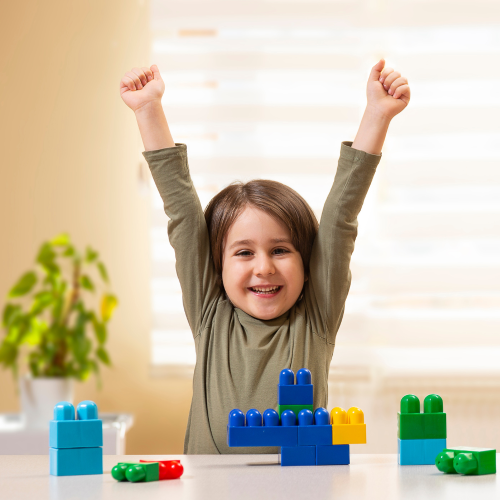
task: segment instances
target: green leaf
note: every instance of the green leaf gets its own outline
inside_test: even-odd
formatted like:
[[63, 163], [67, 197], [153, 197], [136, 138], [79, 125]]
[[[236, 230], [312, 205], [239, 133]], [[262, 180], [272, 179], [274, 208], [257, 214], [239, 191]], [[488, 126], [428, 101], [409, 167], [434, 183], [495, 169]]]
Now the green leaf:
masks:
[[104, 322], [107, 322], [112, 316], [114, 310], [118, 304], [118, 300], [114, 295], [110, 294], [104, 294], [101, 300], [101, 316]]
[[37, 276], [33, 271], [29, 271], [22, 275], [18, 281], [10, 291], [8, 297], [12, 298], [15, 297], [22, 296], [30, 292], [37, 281]]
[[32, 318], [31, 323], [25, 334], [23, 335], [21, 343], [28, 344], [34, 346], [39, 345], [41, 342], [44, 334], [48, 327], [47, 323], [36, 318]]
[[30, 308], [30, 313], [34, 316], [39, 315], [43, 310], [49, 306], [56, 300], [52, 292], [43, 291], [38, 293], [34, 297], [33, 303]]
[[3, 327], [9, 328], [22, 314], [22, 309], [20, 305], [8, 303], [5, 306], [3, 313]]
[[10, 342], [4, 341], [0, 347], [0, 362], [5, 366], [12, 366], [15, 362], [17, 355], [18, 350], [16, 346]]
[[88, 290], [93, 291], [95, 290], [95, 288], [93, 283], [87, 275], [81, 275], [80, 278], [80, 283], [82, 287]]
[[45, 269], [47, 273], [52, 274], [60, 274], [60, 268], [55, 262], [56, 253], [53, 250], [50, 243], [43, 243], [39, 251], [36, 261]]
[[62, 256], [69, 257], [71, 257], [75, 255], [75, 251], [73, 247], [72, 246], [68, 246], [64, 252], [63, 251]]
[[101, 345], [105, 343], [107, 338], [107, 332], [106, 327], [104, 323], [99, 322], [99, 320], [93, 314], [92, 320], [94, 331], [99, 344], [101, 344]]
[[86, 252], [85, 261], [89, 263], [93, 262], [94, 261], [98, 258], [99, 254], [89, 246], [86, 247]]
[[106, 268], [102, 262], [98, 262], [97, 265], [101, 278], [107, 283], [109, 283], [109, 279], [108, 274]]
[[96, 354], [99, 359], [105, 364], [109, 366], [111, 365], [111, 362], [109, 356], [107, 352], [103, 347], [99, 347], [96, 351]]
[[54, 246], [65, 246], [70, 245], [70, 238], [68, 234], [66, 233], [62, 233], [50, 240], [50, 244]]

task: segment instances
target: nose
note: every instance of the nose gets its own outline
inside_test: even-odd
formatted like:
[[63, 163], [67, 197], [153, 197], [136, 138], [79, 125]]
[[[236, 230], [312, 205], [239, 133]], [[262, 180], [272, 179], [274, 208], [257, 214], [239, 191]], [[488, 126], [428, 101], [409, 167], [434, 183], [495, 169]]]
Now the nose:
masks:
[[254, 271], [255, 276], [264, 276], [273, 275], [275, 272], [275, 267], [273, 261], [271, 257], [267, 255], [261, 255], [255, 260]]

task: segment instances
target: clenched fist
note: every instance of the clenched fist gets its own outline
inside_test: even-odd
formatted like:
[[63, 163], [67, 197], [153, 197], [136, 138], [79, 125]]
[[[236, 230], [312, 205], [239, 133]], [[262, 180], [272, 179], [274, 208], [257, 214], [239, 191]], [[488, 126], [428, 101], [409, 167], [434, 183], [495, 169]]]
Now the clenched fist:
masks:
[[165, 89], [165, 85], [157, 66], [154, 63], [151, 67], [133, 68], [132, 71], [127, 72], [120, 82], [120, 94], [125, 104], [135, 112], [146, 104], [156, 100], [161, 102], [162, 97]]
[[369, 78], [367, 86], [367, 106], [387, 118], [391, 119], [402, 111], [408, 104], [410, 100], [410, 89], [408, 84], [408, 80], [392, 68], [385, 68], [385, 62], [382, 58], [372, 69]]

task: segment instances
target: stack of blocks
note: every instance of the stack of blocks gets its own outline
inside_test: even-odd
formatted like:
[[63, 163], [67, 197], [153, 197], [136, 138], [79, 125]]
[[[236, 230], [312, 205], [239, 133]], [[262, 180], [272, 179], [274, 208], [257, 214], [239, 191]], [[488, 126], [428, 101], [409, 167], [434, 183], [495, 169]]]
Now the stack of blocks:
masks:
[[50, 423], [49, 436], [50, 474], [57, 476], [103, 474], [103, 454], [102, 449], [103, 443], [102, 420], [98, 419], [97, 405], [91, 401], [83, 401], [77, 406], [76, 419], [74, 406], [68, 402], [60, 402], [54, 408], [54, 418]]
[[317, 408], [313, 415], [313, 388], [310, 371], [303, 368], [297, 372], [297, 384], [293, 371], [289, 369], [282, 370], [279, 377], [278, 392], [278, 411], [267, 409], [262, 416], [257, 410], [251, 409], [245, 414], [239, 409], [232, 410], [229, 415], [227, 433], [228, 447], [241, 447], [276, 446], [281, 447], [281, 466], [304, 465], [346, 465], [350, 463], [349, 444], [366, 444], [366, 429], [363, 413], [359, 408], [352, 408], [347, 412], [341, 408], [334, 408], [331, 413], [331, 418], [326, 408]]
[[401, 411], [398, 415], [398, 464], [403, 465], [431, 465], [435, 463], [436, 455], [446, 448], [446, 415], [443, 411], [443, 400], [438, 394], [429, 394], [424, 401], [424, 412], [420, 413], [420, 401], [416, 395], [406, 395], [401, 400]]

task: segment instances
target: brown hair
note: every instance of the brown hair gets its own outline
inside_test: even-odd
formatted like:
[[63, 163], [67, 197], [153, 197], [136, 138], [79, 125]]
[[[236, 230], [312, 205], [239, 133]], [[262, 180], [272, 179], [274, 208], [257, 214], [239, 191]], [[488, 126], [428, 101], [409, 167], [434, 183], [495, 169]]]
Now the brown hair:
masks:
[[204, 212], [209, 234], [212, 256], [219, 283], [225, 293], [222, 282], [222, 267], [225, 239], [231, 226], [248, 205], [252, 206], [263, 211], [290, 230], [293, 246], [301, 253], [305, 276], [309, 275], [309, 264], [313, 243], [318, 231], [318, 222], [313, 211], [307, 202], [294, 190], [288, 186], [277, 181], [257, 179], [247, 182], [235, 181], [221, 191], [210, 200]]

